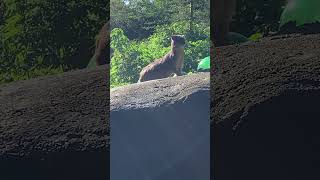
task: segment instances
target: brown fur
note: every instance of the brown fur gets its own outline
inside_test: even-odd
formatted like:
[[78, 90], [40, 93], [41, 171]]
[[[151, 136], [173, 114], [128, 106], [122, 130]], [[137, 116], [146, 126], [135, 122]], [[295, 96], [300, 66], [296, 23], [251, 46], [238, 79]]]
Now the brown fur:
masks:
[[236, 0], [213, 0], [213, 26], [213, 41], [215, 46], [220, 46], [227, 45], [227, 43], [226, 38], [229, 31], [229, 25], [235, 12], [236, 4]]
[[99, 65], [109, 64], [110, 62], [110, 56], [109, 58], [110, 52], [110, 27], [109, 20], [101, 29], [98, 35], [96, 43], [95, 53], [94, 55], [96, 60], [96, 64]]
[[171, 37], [171, 50], [165, 56], [161, 58], [156, 60], [145, 67], [144, 67], [140, 73], [140, 77], [138, 82], [148, 81], [151, 80], [165, 78], [169, 77], [174, 74], [178, 76], [182, 75], [183, 74], [182, 70], [184, 62], [184, 50], [185, 40], [183, 36], [179, 36], [177, 35]]

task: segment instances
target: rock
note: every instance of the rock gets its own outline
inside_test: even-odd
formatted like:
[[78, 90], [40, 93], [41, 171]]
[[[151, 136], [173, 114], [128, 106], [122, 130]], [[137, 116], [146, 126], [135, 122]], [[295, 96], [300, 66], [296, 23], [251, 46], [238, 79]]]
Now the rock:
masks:
[[[211, 150], [215, 153], [211, 155], [211, 169], [216, 179], [319, 179], [317, 162], [320, 162], [319, 124], [320, 80], [320, 34], [302, 35], [297, 34], [264, 38], [257, 42], [250, 42], [239, 45], [221, 47], [213, 58], [220, 69], [216, 71], [217, 66], [212, 67], [211, 86]], [[109, 175], [109, 99], [108, 68], [104, 66], [96, 69], [76, 71], [63, 74], [7, 84], [0, 87], [0, 159], [1, 179], [106, 179]], [[189, 120], [194, 124], [193, 119], [206, 119], [208, 114], [204, 113], [209, 94], [208, 74], [201, 73], [192, 75], [147, 82], [113, 89], [111, 93], [111, 118], [120, 122], [127, 119], [134, 128], [134, 120], [147, 120], [141, 117], [160, 117], [159, 121], [165, 121], [167, 125], [174, 118]], [[189, 135], [190, 150], [202, 150], [193, 144], [198, 141]], [[159, 145], [163, 142], [151, 139]], [[178, 128], [180, 124], [173, 124], [173, 127]], [[199, 129], [204, 126], [200, 120]], [[176, 114], [182, 110], [187, 113]], [[131, 136], [137, 140], [140, 136]], [[175, 167], [181, 167], [178, 162]]]
[[111, 179], [150, 179], [154, 180], [171, 179], [182, 179], [186, 180], [203, 179], [210, 179], [210, 127], [209, 129], [210, 118], [209, 114], [210, 108], [210, 92], [209, 73], [198, 73], [192, 75], [175, 77], [145, 82], [117, 88], [111, 90], [110, 104], [111, 118], [111, 157], [110, 161], [111, 165]]
[[[57, 179], [61, 180], [70, 179], [106, 179], [110, 176], [109, 157], [110, 148], [109, 143], [110, 132], [109, 123], [109, 97], [108, 66], [103, 66], [90, 70], [86, 69], [67, 73], [11, 83], [0, 86], [0, 132], [0, 159], [1, 179]], [[209, 73], [203, 73], [190, 76], [178, 77], [132, 85], [112, 90], [112, 110], [114, 116], [113, 120], [117, 121], [116, 114], [122, 111], [131, 112], [130, 108], [144, 110], [147, 106], [150, 110], [149, 115], [158, 112], [164, 118], [166, 114], [186, 120], [193, 118], [202, 119], [206, 116], [207, 122], [198, 123], [200, 128], [207, 128], [207, 137], [207, 141], [200, 146], [189, 145], [189, 140], [195, 139], [189, 132], [190, 139], [183, 141], [191, 147], [187, 150], [192, 150], [209, 145]], [[202, 148], [202, 159], [208, 166], [209, 162], [208, 158], [203, 158], [209, 156], [209, 148]], [[186, 114], [173, 115], [180, 108], [186, 108]], [[134, 105], [130, 104], [135, 98], [139, 101]], [[201, 101], [207, 101], [203, 106]], [[204, 170], [198, 169], [198, 174]], [[179, 167], [180, 160], [175, 166]], [[174, 108], [167, 111], [169, 107]], [[173, 119], [162, 119], [168, 121]], [[188, 128], [194, 129], [197, 126]], [[136, 120], [130, 116], [131, 120]], [[162, 143], [156, 141], [158, 145]], [[129, 91], [135, 89], [135, 92]], [[187, 128], [180, 126], [182, 129]], [[208, 172], [205, 176], [209, 176]]]
[[212, 118], [211, 135], [211, 143], [214, 154], [211, 156], [216, 168], [212, 169], [215, 179], [251, 179], [319, 179], [320, 166], [313, 164], [320, 161], [320, 134], [318, 128], [320, 124], [319, 118], [320, 92], [320, 35], [301, 35], [297, 34], [265, 38], [256, 43], [247, 43], [242, 45], [222, 47], [218, 49], [219, 54], [213, 57], [218, 62], [220, 69], [220, 74], [214, 74], [211, 83], [213, 89], [211, 99], [212, 106], [211, 111]]
[[109, 106], [109, 87], [107, 66], [100, 67], [93, 71], [85, 70], [70, 72], [58, 75], [39, 78], [26, 81], [21, 81], [0, 86], [0, 168], [1, 170], [0, 179], [87, 179], [106, 179], [109, 175], [109, 155], [109, 116], [108, 112]]

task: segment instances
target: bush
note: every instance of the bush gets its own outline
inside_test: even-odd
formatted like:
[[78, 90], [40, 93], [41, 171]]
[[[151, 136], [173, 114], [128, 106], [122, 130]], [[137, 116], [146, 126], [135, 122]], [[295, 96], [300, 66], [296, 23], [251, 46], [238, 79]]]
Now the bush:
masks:
[[[0, 28], [0, 62], [1, 66], [0, 73], [1, 77], [10, 77], [6, 79], [16, 80], [19, 75], [24, 79], [26, 74], [36, 68], [46, 71], [53, 71], [50, 73], [56, 73], [56, 69], [63, 71], [85, 67], [91, 57], [94, 44], [94, 38], [101, 26], [106, 20], [106, 16], [108, 12], [108, 2], [102, 0], [86, 1], [82, 0], [78, 1], [70, 0], [31, 0], [27, 1], [9, 0], [3, 0], [5, 7], [4, 19]], [[47, 73], [36, 73], [33, 75], [47, 74]], [[0, 79], [1, 82], [5, 80]]]
[[320, 11], [319, 9], [320, 5], [320, 1], [318, 0], [293, 0], [290, 5], [285, 8], [281, 16], [280, 21], [280, 26], [282, 26], [286, 24], [287, 23], [292, 22], [296, 23], [296, 26], [300, 26], [304, 24], [313, 23], [320, 23]]

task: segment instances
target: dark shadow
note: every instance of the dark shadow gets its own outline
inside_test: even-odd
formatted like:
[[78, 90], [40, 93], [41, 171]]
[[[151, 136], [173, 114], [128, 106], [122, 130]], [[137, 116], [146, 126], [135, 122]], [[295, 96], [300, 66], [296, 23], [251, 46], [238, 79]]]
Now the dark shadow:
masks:
[[106, 151], [102, 151], [100, 152], [71, 152], [51, 153], [47, 155], [35, 155], [31, 157], [26, 158], [16, 157], [9, 157], [0, 160], [0, 170], [1, 168], [0, 179], [3, 180], [23, 180], [21, 179], [30, 180], [69, 180], [73, 179], [80, 180], [86, 180], [90, 179], [99, 180], [109, 180], [109, 153]]
[[127, 179], [138, 180], [206, 180], [210, 179], [209, 168], [210, 162], [209, 137], [210, 131], [209, 125], [210, 99], [209, 90], [196, 92], [181, 101], [154, 108], [146, 109], [115, 111], [111, 112], [111, 151], [110, 155], [111, 171], [111, 180], [125, 180]]
[[320, 92], [318, 91], [292, 91], [282, 94], [281, 96], [275, 97], [251, 109], [243, 125], [237, 131], [233, 136], [232, 129], [232, 124], [229, 122], [222, 123], [213, 127], [212, 131], [211, 142], [213, 149], [214, 167], [213, 172], [214, 180], [232, 180], [236, 179], [255, 180], [281, 180], [288, 179], [292, 180], [313, 179], [320, 179], [320, 133], [319, 129], [320, 125]]
[[288, 22], [288, 23], [284, 25], [280, 28], [279, 32], [277, 32], [277, 35], [284, 34], [298, 33], [305, 34], [315, 34], [320, 33], [320, 23], [316, 22], [317, 23], [307, 23], [301, 26], [296, 26], [296, 22]]

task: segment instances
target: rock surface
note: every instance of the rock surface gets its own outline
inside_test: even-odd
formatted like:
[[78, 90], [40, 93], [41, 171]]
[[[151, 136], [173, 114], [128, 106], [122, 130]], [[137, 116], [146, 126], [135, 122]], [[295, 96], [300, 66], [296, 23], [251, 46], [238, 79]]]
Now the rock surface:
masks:
[[241, 45], [222, 47], [218, 49], [218, 54], [212, 58], [217, 62], [220, 69], [217, 75], [217, 70], [213, 68], [211, 84], [213, 88], [212, 93], [212, 106], [211, 113], [216, 123], [227, 120], [233, 120], [236, 125], [242, 118], [246, 116], [251, 108], [271, 98], [279, 95], [289, 90], [301, 91], [316, 90], [320, 89], [320, 34], [315, 35], [288, 35], [266, 38], [256, 43], [251, 42]]
[[198, 73], [192, 75], [175, 77], [162, 79], [133, 84], [128, 86], [124, 86], [117, 88], [111, 89], [110, 104], [110, 111], [123, 111], [136, 109], [153, 108], [159, 108], [167, 104], [174, 104], [183, 101], [187, 101], [189, 97], [196, 93], [206, 95], [210, 90], [210, 77], [209, 73]]
[[70, 72], [59, 75], [40, 78], [7, 84], [0, 87], [0, 167], [1, 171], [0, 175], [0, 179], [102, 179], [108, 177], [108, 171], [109, 167], [108, 160], [109, 132], [109, 86], [107, 74], [107, 67], [102, 67], [92, 71], [84, 70]]
[[203, 179], [210, 179], [210, 125], [210, 78], [209, 73], [199, 73], [191, 75], [171, 78], [145, 82], [117, 88], [111, 90], [110, 102], [111, 130], [111, 156], [110, 160], [111, 166], [111, 179], [150, 179], [154, 180], [171, 179], [182, 179], [186, 180]]
[[[3, 171], [0, 177], [12, 179], [30, 178], [35, 179], [106, 179], [109, 175], [109, 139], [110, 135], [109, 120], [109, 96], [108, 67], [104, 66], [93, 70], [83, 70], [65, 73], [60, 75], [44, 77], [35, 79], [7, 84], [0, 87], [0, 133], [0, 167]], [[137, 84], [113, 90], [113, 101], [111, 111], [126, 110], [130, 108], [143, 108], [147, 107], [151, 109], [158, 108], [166, 104], [172, 104], [194, 101], [198, 104], [197, 97], [209, 100], [206, 106], [209, 113], [209, 102], [210, 78], [208, 73]], [[131, 100], [135, 100], [139, 99], [136, 104], [131, 104]], [[209, 116], [206, 112], [202, 116]], [[16, 171], [22, 172], [17, 174]]]
[[[320, 99], [320, 34], [313, 35], [287, 35], [265, 38], [258, 42], [252, 42], [234, 46], [221, 47], [214, 59], [220, 70], [214, 69], [211, 78], [211, 148], [215, 152], [211, 157], [215, 160], [214, 176], [218, 179], [312, 179], [320, 170], [314, 163], [319, 162], [320, 138], [317, 128], [320, 124], [318, 110]], [[102, 67], [95, 70], [83, 70], [47, 77], [7, 84], [0, 87], [0, 159], [1, 179], [49, 179], [104, 179], [109, 176], [109, 122], [109, 96], [107, 67]], [[207, 78], [207, 74], [196, 74], [196, 75], [151, 82], [113, 90], [111, 110], [115, 112], [127, 111], [129, 109], [157, 108], [186, 101], [195, 100], [210, 86], [202, 81]], [[155, 98], [160, 95], [164, 98]]]
[[211, 80], [212, 89], [211, 114], [212, 118], [211, 137], [211, 148], [214, 152], [211, 159], [214, 164], [213, 174], [215, 179], [231, 180], [236, 179], [259, 180], [278, 179], [319, 179], [320, 166], [316, 165], [320, 162], [320, 134], [318, 128], [320, 124], [319, 118], [320, 94], [320, 34], [310, 35], [297, 35], [287, 35], [265, 38], [256, 43], [248, 43], [236, 46], [223, 47], [218, 49], [218, 55], [213, 57], [218, 68], [213, 69]]

